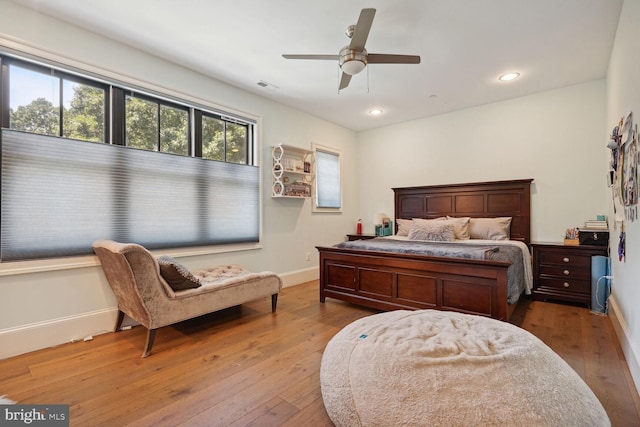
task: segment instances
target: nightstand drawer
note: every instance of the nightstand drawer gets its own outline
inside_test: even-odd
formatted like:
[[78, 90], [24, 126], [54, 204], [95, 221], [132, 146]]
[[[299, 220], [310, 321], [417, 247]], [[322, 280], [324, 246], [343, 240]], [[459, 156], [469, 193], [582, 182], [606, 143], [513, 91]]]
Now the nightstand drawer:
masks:
[[559, 278], [574, 279], [582, 279], [589, 280], [591, 277], [591, 273], [590, 264], [587, 268], [568, 265], [565, 266], [561, 265], [539, 265], [539, 272], [540, 276], [554, 276]]
[[573, 255], [569, 253], [557, 251], [543, 251], [539, 253], [539, 260], [540, 264], [550, 264], [565, 265], [575, 267], [590, 268], [591, 262], [591, 257], [589, 256]]
[[567, 280], [552, 278], [539, 278], [539, 286], [542, 288], [555, 289], [573, 293], [574, 292], [587, 293], [591, 294], [591, 282], [587, 280], [581, 280], [567, 279]]

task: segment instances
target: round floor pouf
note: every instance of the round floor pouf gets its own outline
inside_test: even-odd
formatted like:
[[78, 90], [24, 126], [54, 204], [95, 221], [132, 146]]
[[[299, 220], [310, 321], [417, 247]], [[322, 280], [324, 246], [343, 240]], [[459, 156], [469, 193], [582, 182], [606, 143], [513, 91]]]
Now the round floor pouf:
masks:
[[540, 340], [526, 331], [508, 323], [482, 317], [443, 311], [427, 310], [409, 311], [399, 310], [374, 315], [357, 320], [344, 328], [328, 343], [322, 358], [320, 375], [322, 395], [327, 413], [336, 426], [554, 426], [611, 426], [608, 416], [594, 393], [569, 365]]

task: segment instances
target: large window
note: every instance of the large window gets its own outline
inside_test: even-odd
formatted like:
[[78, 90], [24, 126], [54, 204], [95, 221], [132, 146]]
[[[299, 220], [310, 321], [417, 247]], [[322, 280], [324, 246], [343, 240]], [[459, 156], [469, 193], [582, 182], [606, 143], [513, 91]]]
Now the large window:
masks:
[[315, 211], [340, 212], [342, 205], [341, 174], [341, 152], [331, 148], [319, 146], [314, 146], [315, 150], [316, 179], [314, 205]]
[[255, 122], [249, 119], [221, 114], [187, 102], [112, 84], [0, 55], [1, 82], [0, 135], [2, 179], [0, 183], [0, 262], [92, 253], [91, 243], [99, 238], [140, 243], [150, 248], [181, 247], [253, 242], [259, 242], [260, 210], [259, 173], [255, 157]]

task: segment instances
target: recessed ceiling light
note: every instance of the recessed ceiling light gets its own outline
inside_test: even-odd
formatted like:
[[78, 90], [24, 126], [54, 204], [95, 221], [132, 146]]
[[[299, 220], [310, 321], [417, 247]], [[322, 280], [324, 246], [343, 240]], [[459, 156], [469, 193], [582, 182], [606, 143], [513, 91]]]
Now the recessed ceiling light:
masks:
[[378, 116], [382, 114], [383, 112], [383, 110], [379, 109], [373, 109], [369, 111], [369, 114], [373, 116]]
[[501, 75], [499, 78], [500, 81], [510, 81], [515, 79], [519, 77], [520, 75], [520, 73], [515, 72], [511, 72]]

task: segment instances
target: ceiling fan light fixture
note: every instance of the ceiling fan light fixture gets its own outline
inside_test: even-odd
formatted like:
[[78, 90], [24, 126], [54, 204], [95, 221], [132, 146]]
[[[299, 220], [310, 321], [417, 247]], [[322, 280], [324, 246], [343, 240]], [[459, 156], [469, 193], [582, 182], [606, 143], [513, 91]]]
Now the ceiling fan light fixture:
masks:
[[361, 72], [365, 67], [365, 63], [358, 60], [349, 60], [342, 65], [342, 71], [350, 75], [355, 75]]
[[348, 46], [343, 48], [340, 52], [339, 57], [339, 64], [342, 71], [347, 74], [351, 75], [355, 75], [363, 71], [367, 64], [366, 50], [363, 50], [362, 52], [351, 49]]

